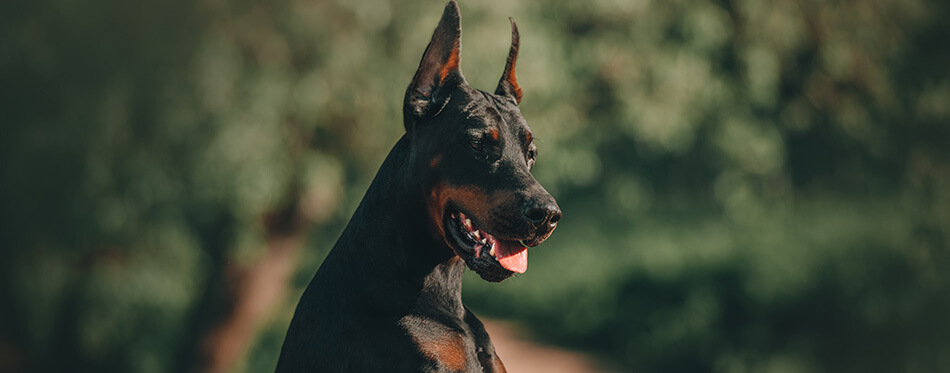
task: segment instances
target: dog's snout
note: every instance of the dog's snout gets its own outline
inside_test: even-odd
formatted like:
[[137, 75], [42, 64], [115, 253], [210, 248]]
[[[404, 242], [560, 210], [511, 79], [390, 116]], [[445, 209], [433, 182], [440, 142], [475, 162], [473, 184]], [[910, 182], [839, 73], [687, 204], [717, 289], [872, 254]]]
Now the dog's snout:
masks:
[[553, 199], [550, 201], [544, 201], [540, 203], [532, 204], [528, 205], [524, 210], [524, 214], [537, 228], [547, 228], [551, 229], [561, 217], [561, 211]]

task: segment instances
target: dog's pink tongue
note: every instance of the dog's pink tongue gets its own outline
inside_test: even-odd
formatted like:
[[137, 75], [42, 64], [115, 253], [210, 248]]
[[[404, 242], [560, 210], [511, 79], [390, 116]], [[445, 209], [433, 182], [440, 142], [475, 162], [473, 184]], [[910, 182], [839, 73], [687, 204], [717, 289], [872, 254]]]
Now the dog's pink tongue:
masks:
[[502, 241], [498, 240], [495, 247], [496, 252], [496, 256], [501, 266], [511, 271], [518, 273], [524, 273], [527, 268], [527, 248], [519, 243], [512, 241]]

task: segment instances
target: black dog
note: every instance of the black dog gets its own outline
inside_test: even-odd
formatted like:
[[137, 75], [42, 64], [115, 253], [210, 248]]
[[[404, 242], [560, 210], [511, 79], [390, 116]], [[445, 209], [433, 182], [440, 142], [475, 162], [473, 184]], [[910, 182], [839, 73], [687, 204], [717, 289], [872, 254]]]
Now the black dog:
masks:
[[550, 235], [562, 215], [554, 199], [530, 174], [537, 154], [530, 130], [517, 107], [522, 94], [513, 73], [519, 45], [518, 29], [512, 20], [512, 46], [502, 77], [494, 94], [470, 88], [459, 69], [460, 23], [458, 5], [450, 0], [404, 98], [404, 121], [406, 132], [388, 155], [347, 227], [302, 296], [284, 342], [276, 371], [281, 372], [318, 371], [505, 372], [480, 321], [462, 303], [460, 294], [464, 263], [486, 280], [496, 282], [527, 270], [527, 246], [536, 246]]

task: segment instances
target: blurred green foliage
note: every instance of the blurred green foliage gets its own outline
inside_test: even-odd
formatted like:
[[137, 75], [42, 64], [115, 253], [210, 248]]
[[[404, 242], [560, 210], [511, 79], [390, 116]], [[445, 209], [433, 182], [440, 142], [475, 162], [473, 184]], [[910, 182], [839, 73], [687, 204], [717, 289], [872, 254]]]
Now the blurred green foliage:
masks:
[[[463, 0], [463, 70], [473, 86], [492, 91], [502, 70], [509, 40], [506, 16], [517, 19], [523, 39], [517, 74], [525, 94], [522, 111], [534, 129], [541, 155], [534, 175], [558, 198], [565, 216], [549, 242], [532, 250], [529, 273], [496, 285], [467, 278], [466, 300], [478, 313], [526, 322], [541, 338], [593, 352], [618, 369], [652, 372], [933, 372], [950, 370], [950, 48], [949, 4], [922, 0], [828, 1], [617, 0], [520, 2]], [[255, 263], [267, 253], [267, 217], [288, 209], [300, 211], [310, 236], [287, 297], [234, 370], [271, 371], [298, 296], [349, 217], [387, 151], [401, 134], [401, 98], [445, 3], [438, 1], [116, 1], [13, 0], [0, 5], [0, 224], [0, 369], [39, 371], [193, 371], [202, 335], [227, 306], [220, 301], [228, 266]]]

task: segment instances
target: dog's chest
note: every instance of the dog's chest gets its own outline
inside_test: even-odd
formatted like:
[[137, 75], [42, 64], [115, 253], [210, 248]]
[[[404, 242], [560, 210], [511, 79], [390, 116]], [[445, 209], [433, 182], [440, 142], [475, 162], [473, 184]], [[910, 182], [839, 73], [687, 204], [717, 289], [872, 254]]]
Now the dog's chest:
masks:
[[487, 334], [482, 328], [477, 327], [473, 328], [469, 325], [463, 322], [451, 327], [439, 321], [412, 316], [404, 319], [402, 323], [414, 342], [420, 354], [432, 363], [431, 370], [426, 371], [439, 372], [505, 372], [504, 368], [497, 356]]

